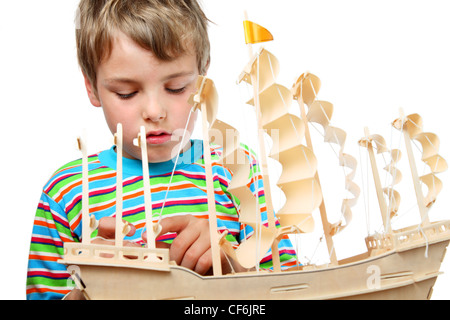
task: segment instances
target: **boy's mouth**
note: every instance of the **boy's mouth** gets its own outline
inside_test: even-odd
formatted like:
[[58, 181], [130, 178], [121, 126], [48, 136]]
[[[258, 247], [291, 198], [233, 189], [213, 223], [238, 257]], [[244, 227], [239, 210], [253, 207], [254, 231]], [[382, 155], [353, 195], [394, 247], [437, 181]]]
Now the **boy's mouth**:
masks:
[[155, 144], [155, 145], [164, 143], [171, 140], [171, 134], [167, 132], [163, 131], [151, 131], [147, 133], [147, 143], [151, 144]]

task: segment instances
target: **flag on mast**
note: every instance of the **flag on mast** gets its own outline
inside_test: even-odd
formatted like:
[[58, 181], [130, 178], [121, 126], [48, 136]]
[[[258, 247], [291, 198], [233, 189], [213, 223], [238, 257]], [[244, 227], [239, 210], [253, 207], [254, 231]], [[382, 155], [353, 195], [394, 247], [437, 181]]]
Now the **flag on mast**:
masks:
[[270, 41], [274, 39], [271, 33], [265, 28], [253, 22], [246, 20], [245, 19], [244, 24], [245, 40], [247, 44], [251, 43], [251, 44]]

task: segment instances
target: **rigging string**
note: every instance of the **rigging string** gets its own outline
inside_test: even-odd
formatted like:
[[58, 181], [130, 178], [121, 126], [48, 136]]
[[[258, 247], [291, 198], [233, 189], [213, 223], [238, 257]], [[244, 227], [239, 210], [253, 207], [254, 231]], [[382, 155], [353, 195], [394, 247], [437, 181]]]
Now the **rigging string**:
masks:
[[[249, 178], [254, 187], [253, 193], [255, 194], [256, 208], [260, 208], [259, 199], [260, 190], [259, 183], [259, 175], [254, 171], [258, 171], [257, 165], [259, 166], [260, 161], [253, 163], [250, 156], [250, 161], [251, 175]], [[258, 230], [260, 228], [262, 222], [258, 224], [259, 228], [249, 232], [247, 235], [247, 226], [244, 226], [243, 231], [243, 238], [241, 243], [247, 241], [247, 239], [253, 235], [253, 236], [257, 237], [257, 247], [255, 251], [255, 258], [256, 262], [255, 266], [256, 272], [260, 272], [260, 262], [258, 258], [258, 254], [261, 240], [258, 236]], [[247, 96], [251, 96], [249, 85], [248, 82], [245, 87], [246, 89]], [[256, 221], [258, 221], [258, 214], [260, 219], [262, 218], [261, 213], [255, 210]], [[256, 158], [259, 154], [259, 145], [260, 144], [256, 143]], [[239, 208], [236, 206], [239, 215], [241, 215], [241, 209], [239, 204]], [[257, 118], [256, 108], [254, 108], [254, 114], [254, 118]], [[257, 74], [257, 83], [259, 78], [259, 74]], [[247, 133], [247, 128], [245, 125], [244, 129]], [[259, 61], [259, 55], [258, 57], [258, 63]], [[240, 145], [237, 146], [240, 148]], [[251, 153], [251, 150], [248, 151]], [[248, 136], [248, 132], [246, 135]]]
[[[422, 224], [425, 218], [428, 214], [427, 215], [421, 218], [421, 222], [422, 223], [418, 224], [418, 230], [423, 236], [425, 240], [426, 247], [425, 248], [425, 252], [424, 254], [425, 258], [428, 258], [428, 254], [429, 244], [428, 237], [427, 237], [425, 232], [422, 227]], [[422, 130], [421, 126], [420, 126], [410, 119], [408, 119], [413, 125]], [[416, 148], [420, 150], [414, 142], [414, 140], [413, 139], [413, 143], [416, 147]], [[402, 126], [401, 132], [403, 135], [403, 124]], [[421, 180], [420, 183], [422, 183]]]
[[[433, 148], [436, 153], [438, 152], [438, 148], [430, 141], [427, 135], [424, 136]], [[423, 147], [422, 150], [418, 147], [416, 141], [413, 139], [411, 139], [413, 143], [413, 144], [419, 152], [423, 153]], [[439, 163], [440, 159], [438, 156], [434, 169], [430, 167], [432, 174], [436, 169]], [[411, 123], [422, 131], [422, 127], [410, 119], [408, 119]], [[433, 188], [435, 191], [435, 177], [433, 174]], [[420, 185], [422, 186], [423, 184], [422, 180], [419, 180]], [[423, 173], [424, 174], [426, 169], [424, 166]], [[422, 221], [423, 223], [423, 218]]]
[[[313, 91], [315, 99], [314, 100], [318, 102], [320, 107], [323, 114], [326, 118], [328, 124], [331, 123], [331, 119], [330, 119], [325, 111], [323, 106], [319, 99], [318, 101], [317, 98], [317, 93], [311, 79], [309, 79], [310, 85]], [[328, 142], [328, 145], [334, 153], [339, 162], [339, 156], [333, 146], [331, 142]], [[322, 134], [313, 123], [310, 123], [313, 128], [325, 139], [325, 133], [326, 129], [324, 127], [324, 133]], [[346, 173], [345, 168], [347, 164], [344, 157], [343, 158], [344, 162], [342, 166], [341, 165], [344, 177], [346, 177]], [[335, 130], [334, 129], [333, 134], [336, 142], [340, 147], [340, 143]], [[342, 221], [344, 217], [344, 212], [341, 211], [340, 217], [340, 221]], [[331, 257], [331, 253], [334, 249], [334, 241], [333, 243], [333, 247], [330, 252]], [[338, 229], [335, 233], [338, 233], [341, 227], [340, 225]], [[345, 191], [347, 191], [347, 188], [345, 188]]]
[[[319, 99], [318, 101], [317, 98], [317, 93], [315, 89], [311, 79], [309, 79], [310, 84], [314, 94], [315, 99], [319, 104], [322, 112], [324, 116], [325, 116], [328, 123], [331, 123], [331, 119], [330, 119], [325, 111], [323, 106]], [[313, 123], [310, 123], [315, 130], [325, 138], [325, 130], [323, 134], [320, 133], [321, 132], [317, 128]], [[335, 154], [337, 159], [339, 159], [339, 156], [336, 151], [333, 147], [330, 141], [328, 144]], [[345, 158], [344, 159], [344, 164], [343, 162], [342, 168], [344, 176], [346, 175], [345, 169], [346, 165]], [[337, 136], [336, 131], [333, 132], [337, 145], [338, 143], [340, 147], [338, 136], [337, 138]], [[341, 217], [342, 219], [342, 214]]]
[[[297, 138], [299, 141], [300, 144], [301, 142], [301, 138], [298, 133], [297, 129], [292, 119], [292, 117], [288, 109], [289, 109], [280, 90], [281, 89], [277, 86], [276, 86], [278, 93], [283, 103], [284, 108], [286, 112], [289, 116], [289, 119], [293, 128]], [[271, 60], [270, 55], [268, 55], [268, 58], [272, 76], [274, 84], [276, 82], [276, 78], [274, 72]]]
[[[157, 230], [158, 230], [160, 226], [160, 222], [165, 205], [165, 204], [167, 200], [169, 190], [171, 186], [173, 177], [177, 166], [182, 148], [184, 144], [184, 141], [186, 137], [187, 129], [189, 125], [191, 117], [194, 112], [195, 106], [192, 106], [189, 113], [183, 133], [174, 164], [171, 174], [168, 186], [167, 186], [165, 195], [161, 209], [157, 219]], [[225, 256], [229, 265], [230, 265], [232, 271], [234, 274], [234, 269], [231, 262], [227, 256], [227, 254], [221, 249]], [[204, 150], [205, 153], [208, 150]], [[224, 171], [224, 175], [226, 176], [225, 173]]]
[[[322, 242], [325, 235], [325, 231], [323, 228], [323, 232], [318, 242], [314, 252], [312, 256], [309, 260], [311, 262], [314, 257], [315, 256], [319, 246]], [[309, 79], [310, 84], [313, 91], [314, 97], [314, 101], [318, 101], [317, 98], [317, 92], [316, 92], [313, 84], [311, 79]], [[334, 251], [334, 241], [329, 251], [329, 253], [327, 249], [328, 257], [331, 261], [331, 257]], [[300, 96], [303, 97], [302, 93], [303, 85], [303, 79], [301, 80], [300, 89]], [[320, 135], [322, 135], [318, 129], [310, 122], [307, 122], [317, 131], [318, 131]], [[329, 122], [329, 120], [326, 114], [323, 109], [323, 107], [319, 102], [321, 109], [324, 113], [328, 120]], [[309, 166], [311, 169], [311, 166], [308, 159], [306, 158]], [[313, 185], [315, 182], [315, 180], [313, 180]], [[330, 148], [334, 151], [332, 147]], [[307, 121], [307, 119], [304, 120]], [[312, 216], [308, 217], [311, 218], [311, 217]]]
[[169, 190], [171, 186], [174, 173], [178, 164], [178, 162], [183, 145], [187, 130], [187, 128], [190, 122], [191, 116], [193, 114], [194, 110], [194, 105], [190, 110], [186, 124], [183, 133], [179, 147], [171, 174], [168, 186], [167, 186], [165, 195], [161, 209], [159, 214], [157, 218], [157, 224], [158, 228], [159, 228], [162, 215], [168, 195]]
[[[319, 246], [322, 242], [325, 235], [325, 230], [323, 230], [323, 232], [317, 243], [317, 244], [312, 256], [309, 260], [310, 263], [314, 257], [315, 256]], [[300, 89], [300, 97], [302, 97], [302, 102], [303, 100], [303, 79], [301, 80]], [[313, 92], [314, 96], [314, 100], [316, 100], [317, 96], [317, 94], [312, 83], [311, 79], [310, 78], [310, 82]], [[332, 249], [328, 254], [328, 258], [331, 259]], [[308, 159], [306, 157], [308, 165], [311, 169], [311, 166]], [[307, 119], [304, 119], [304, 121], [307, 121]], [[310, 124], [314, 127], [311, 123], [307, 122]], [[309, 218], [312, 216], [311, 214]], [[314, 179], [313, 182], [314, 184]]]
[[[255, 220], [256, 222], [260, 221], [260, 223], [255, 226], [255, 230], [253, 230], [254, 236], [258, 237], [257, 238], [257, 243], [255, 253], [255, 264], [258, 274], [260, 270], [260, 262], [258, 258], [261, 244], [261, 240], [262, 222], [263, 224], [261, 210], [259, 202], [259, 175], [256, 175], [256, 183], [255, 187], [256, 195], [256, 208], [260, 209], [255, 211]], [[256, 80], [256, 84], [252, 84], [255, 89], [255, 85], [257, 89], [253, 91], [257, 93], [254, 98], [255, 106], [255, 110], [257, 119], [261, 119], [261, 110], [258, 110], [257, 105], [257, 98], [259, 100], [259, 83], [260, 79], [259, 68], [260, 60], [260, 56], [258, 53], [257, 58], [257, 67], [256, 69], [257, 73]], [[260, 158], [260, 146], [257, 142], [257, 154]], [[260, 130], [258, 122], [257, 130]], [[259, 161], [260, 165], [264, 162]], [[266, 209], [267, 217], [268, 220], [268, 213]], [[258, 135], [262, 133], [259, 131]], [[264, 190], [264, 184], [263, 186], [263, 192]], [[264, 194], [266, 196], [265, 191]]]
[[[311, 79], [309, 79], [310, 84], [314, 94], [315, 99], [314, 100], [318, 102], [319, 105], [322, 112], [326, 119], [328, 124], [330, 123], [331, 123], [331, 119], [330, 119], [325, 111], [323, 106], [319, 99], [318, 101], [317, 98], [317, 93]], [[322, 134], [318, 128], [312, 123], [309, 122], [314, 129], [325, 139], [326, 128], [324, 128], [324, 133]], [[337, 159], [339, 160], [339, 155], [334, 148], [331, 142], [328, 142], [328, 145], [334, 153]], [[344, 177], [346, 177], [346, 173], [345, 168], [347, 165], [344, 156], [343, 159], [342, 169]], [[340, 146], [340, 142], [338, 138], [335, 130], [333, 130], [334, 140], [335, 138], [336, 144]], [[341, 209], [341, 213], [339, 218], [342, 223], [344, 217], [344, 213]], [[330, 252], [330, 258], [334, 248], [334, 241], [331, 249]], [[340, 225], [339, 225], [337, 231], [336, 229], [336, 233], [338, 233], [342, 226]], [[347, 187], [344, 191], [348, 191]], [[339, 153], [342, 152], [340, 148]], [[328, 125], [326, 126], [329, 127]]]
[[[275, 86], [283, 104], [286, 113], [289, 117], [290, 122], [294, 130], [297, 139], [299, 144], [301, 144], [302, 140], [294, 123], [290, 112], [287, 104], [280, 90], [279, 86]], [[300, 265], [298, 250], [299, 240], [300, 238], [298, 233], [295, 233], [294, 236], [296, 240], [297, 258], [298, 265]], [[274, 72], [270, 55], [268, 55], [268, 58], [271, 71], [272, 77], [274, 83], [276, 82], [276, 78]], [[312, 166], [309, 159], [306, 154], [304, 148], [302, 151], [307, 163], [310, 170], [312, 170]], [[312, 219], [312, 215], [303, 220], [299, 224], [295, 225], [298, 227], [306, 223], [308, 220]], [[314, 196], [311, 196], [311, 209], [314, 205]], [[312, 190], [314, 195], [314, 193], [315, 180], [312, 180]], [[302, 96], [302, 84], [300, 87], [300, 96]]]
[[[393, 191], [389, 191], [388, 196], [389, 200], [388, 205], [388, 217], [386, 218], [390, 219], [391, 229], [392, 227], [392, 220], [390, 214], [390, 213], [393, 208], [398, 208], [396, 209], [398, 212], [399, 203], [398, 205], [395, 201], [394, 192], [394, 182], [396, 181], [397, 173], [399, 170], [396, 164], [399, 159], [397, 158], [396, 157], [396, 161], [394, 164], [394, 171], [393, 173], [389, 172], [392, 175], [392, 181], [391, 179], [390, 189]], [[393, 131], [394, 129], [392, 125], [390, 128], [390, 149], [391, 161], [393, 160], [392, 149], [393, 151], [392, 145], [393, 147]], [[399, 140], [397, 145], [399, 150], [400, 148], [401, 140], [401, 136], [399, 136]], [[386, 173], [386, 180], [387, 178], [387, 172]], [[389, 170], [391, 169], [390, 167]]]
[[[391, 214], [391, 210], [392, 212], [395, 207], [394, 188], [393, 189], [395, 179], [395, 175], [394, 173], [391, 183], [389, 187], [387, 187], [387, 196], [388, 200], [387, 209], [385, 213], [385, 221], [387, 221], [385, 228], [385, 232], [386, 234], [388, 230], [388, 226], [391, 226], [392, 229]], [[387, 171], [386, 170], [385, 177], [385, 184], [387, 180], [388, 182], [388, 173], [391, 173]], [[387, 163], [386, 159], [383, 154], [383, 159], [385, 164]], [[398, 171], [396, 170], [396, 168], [394, 172]], [[383, 193], [384, 195], [384, 189], [383, 191], [382, 189]]]
[[[251, 167], [251, 178], [249, 177], [254, 185], [254, 189], [253, 193], [254, 193], [256, 197], [258, 197], [259, 191], [259, 189], [257, 181], [254, 177], [255, 175], [255, 166], [259, 164], [256, 163], [254, 167], [252, 162], [250, 165]], [[252, 96], [251, 90], [249, 85], [248, 83], [244, 86], [246, 93], [246, 97]], [[245, 226], [243, 229], [243, 237], [242, 242], [246, 241], [249, 236], [250, 238], [251, 234], [247, 235], [247, 229]], [[244, 131], [244, 136], [248, 137], [250, 136], [247, 125], [243, 125]], [[242, 86], [238, 86], [239, 90], [239, 94], [241, 97], [244, 96]], [[255, 108], [250, 109], [254, 112], [254, 117], [253, 115], [252, 119], [256, 119], [256, 108]], [[240, 206], [239, 204], [238, 214], [240, 215]], [[241, 124], [239, 127], [242, 128]]]
[[[362, 162], [362, 157], [361, 148], [358, 148], [359, 155], [360, 161], [361, 179], [362, 183], [363, 197], [364, 207], [366, 219], [366, 226], [367, 236], [369, 236], [370, 232], [370, 218], [368, 206], [369, 200], [367, 195], [366, 194], [365, 189], [366, 191], [365, 181], [364, 177], [368, 177], [368, 160], [366, 156], [366, 161]], [[366, 175], [364, 175], [363, 168], [362, 164], [365, 163], [366, 169]], [[369, 185], [367, 182], [367, 194], [369, 194]], [[366, 203], [366, 199], [367, 197], [367, 201]]]
[[[388, 229], [388, 225], [390, 225], [391, 224], [390, 219], [391, 199], [393, 196], [393, 192], [388, 192], [391, 194], [388, 194], [389, 199], [386, 212], [384, 213], [385, 217], [384, 216], [384, 221], [387, 221], [386, 226], [384, 226], [384, 232], [382, 233], [387, 233]], [[385, 173], [384, 177], [384, 181], [385, 185], [388, 179], [388, 175], [389, 171], [385, 170], [384, 169]], [[381, 154], [384, 164], [385, 169], [387, 166], [387, 162], [384, 153]], [[381, 144], [381, 146], [388, 150], [391, 154], [392, 157], [392, 150], [387, 148], [387, 144]], [[378, 154], [378, 146], [379, 145], [375, 144], [375, 148]], [[392, 179], [391, 188], [393, 185], [394, 179], [393, 181]], [[385, 201], [384, 196], [383, 197], [383, 201]], [[384, 190], [381, 191], [384, 193]]]
[[425, 239], [426, 244], [424, 256], [427, 260], [428, 257], [428, 255], [429, 243], [428, 238], [425, 232], [421, 226], [421, 224], [419, 224], [418, 227], [418, 229], [422, 234]]
[[[425, 239], [426, 244], [425, 255], [424, 253], [425, 258], [428, 258], [428, 250], [429, 246], [428, 237], [427, 237], [425, 232], [422, 227], [422, 224], [426, 216], [424, 216], [421, 220], [421, 224], [418, 225], [418, 230], [421, 232]], [[419, 125], [414, 122], [415, 121], [410, 120], [415, 126], [421, 129], [422, 129]], [[426, 137], [429, 142], [433, 147], [436, 150], [435, 146], [434, 146], [428, 138], [427, 135]], [[413, 139], [414, 144], [418, 150], [420, 150], [414, 141]], [[433, 180], [433, 188], [434, 186], [434, 178]], [[422, 186], [422, 181], [420, 181], [420, 182]], [[425, 168], [424, 169], [425, 171]]]
[[[422, 131], [422, 127], [409, 118], [408, 117], [408, 121], [412, 122], [411, 123]], [[417, 150], [423, 154], [423, 150], [420, 149], [417, 145], [414, 139], [411, 139], [413, 143]], [[425, 134], [425, 136], [426, 138], [430, 144], [431, 144], [435, 151], [439, 150], [434, 146], [434, 145], [428, 138]], [[422, 180], [420, 180], [419, 178], [419, 182], [422, 187], [423, 184]], [[433, 188], [435, 188], [434, 183], [435, 181], [433, 177]], [[422, 220], [420, 221], [423, 223], [425, 216], [424, 216]], [[439, 157], [436, 164], [437, 166], [439, 159]], [[424, 166], [423, 173], [425, 172], [425, 168]], [[433, 170], [431, 171], [434, 171], [433, 168], [429, 167]], [[402, 133], [403, 131], [403, 126], [402, 128]], [[428, 215], [428, 214], [426, 215], [427, 217]]]
[[[297, 129], [293, 121], [291, 116], [289, 116], [290, 121], [293, 127], [300, 144], [302, 139], [299, 137]], [[278, 86], [277, 85], [277, 90], [279, 94], [287, 113], [290, 115], [282, 94]], [[309, 168], [312, 169], [312, 167], [308, 157], [306, 155], [304, 149], [303, 153]], [[322, 111], [329, 122], [331, 122], [324, 110], [323, 105], [318, 101]], [[274, 76], [271, 60], [269, 55], [269, 63], [271, 67], [272, 75], [275, 83], [275, 74]], [[316, 100], [317, 94], [310, 78], [310, 82], [313, 92]], [[314, 194], [315, 181], [312, 179], [312, 189]], [[300, 96], [302, 96], [303, 85], [301, 83], [300, 88]], [[304, 224], [304, 223], [311, 218], [311, 216], [306, 219], [299, 224]], [[313, 207], [314, 198], [312, 196], [311, 201], [311, 207]], [[334, 136], [337, 142], [339, 141], [337, 137], [336, 132], [334, 132]], [[338, 158], [338, 156], [333, 147], [329, 144], [331, 148]], [[330, 257], [334, 249], [334, 243], [330, 253]], [[311, 122], [310, 124], [318, 131], [319, 131]], [[345, 176], [345, 168], [343, 167], [342, 169]], [[341, 220], [343, 216], [343, 213], [341, 213]], [[319, 245], [321, 241], [320, 239]], [[345, 162], [344, 165], [345, 167]], [[297, 239], [297, 234], [296, 237]]]

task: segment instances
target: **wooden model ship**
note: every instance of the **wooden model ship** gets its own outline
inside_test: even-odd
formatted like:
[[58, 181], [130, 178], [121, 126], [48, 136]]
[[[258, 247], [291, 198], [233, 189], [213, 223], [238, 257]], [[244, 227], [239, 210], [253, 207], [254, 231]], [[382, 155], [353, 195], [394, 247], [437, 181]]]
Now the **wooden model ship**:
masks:
[[[234, 173], [229, 191], [241, 201], [239, 212], [240, 221], [254, 229], [254, 235], [235, 249], [217, 231], [210, 154], [205, 152], [205, 164], [212, 252], [213, 256], [213, 275], [203, 276], [169, 261], [169, 249], [155, 249], [155, 238], [158, 232], [152, 220], [149, 179], [144, 179], [145, 204], [147, 217], [148, 244], [146, 248], [123, 247], [123, 239], [128, 230], [121, 220], [122, 185], [121, 176], [122, 133], [120, 124], [115, 137], [117, 156], [116, 242], [114, 246], [90, 244], [90, 234], [97, 228], [95, 219], [89, 217], [88, 201], [84, 201], [82, 210], [83, 232], [82, 243], [64, 243], [65, 255], [61, 263], [66, 264], [77, 286], [88, 299], [345, 299], [429, 299], [450, 238], [450, 221], [430, 222], [427, 214], [443, 185], [435, 174], [448, 169], [445, 160], [438, 154], [439, 142], [436, 135], [422, 131], [422, 121], [419, 115], [400, 116], [392, 125], [403, 134], [422, 223], [398, 230], [392, 229], [390, 220], [397, 212], [401, 195], [393, 188], [401, 176], [395, 165], [400, 159], [400, 151], [387, 149], [382, 136], [366, 134], [358, 143], [367, 150], [371, 163], [384, 231], [366, 238], [367, 252], [338, 261], [333, 246], [333, 236], [342, 231], [351, 221], [353, 207], [361, 191], [353, 180], [357, 163], [353, 157], [343, 152], [346, 135], [344, 131], [329, 124], [334, 106], [329, 102], [316, 100], [321, 81], [313, 74], [305, 73], [300, 76], [291, 90], [275, 82], [279, 67], [277, 59], [265, 49], [260, 49], [250, 60], [238, 79], [253, 86], [254, 97], [249, 103], [256, 108], [260, 157], [267, 212], [273, 212], [273, 208], [263, 135], [273, 133], [273, 146], [269, 156], [282, 163], [283, 172], [277, 184], [286, 196], [286, 203], [276, 214], [282, 227], [276, 229], [274, 217], [268, 213], [268, 225], [262, 224], [255, 195], [247, 188], [250, 166], [240, 147], [239, 138], [235, 128], [217, 118], [217, 92], [211, 79], [199, 77], [196, 94], [191, 97], [192, 107], [201, 109], [202, 117], [204, 149], [209, 150], [211, 140], [220, 135], [223, 140], [222, 163]], [[339, 146], [339, 164], [349, 171], [345, 176], [345, 186], [350, 197], [342, 201], [342, 221], [331, 224], [328, 220], [308, 125], [311, 121], [323, 126], [325, 141]], [[307, 265], [281, 270], [279, 262], [278, 241], [282, 235], [311, 232], [314, 228], [313, 211], [319, 209], [330, 259], [327, 265]], [[373, 148], [379, 153], [388, 152], [393, 160], [385, 169], [394, 177], [391, 186], [382, 188]], [[417, 140], [423, 147], [423, 161], [430, 167], [430, 173], [419, 177], [411, 147], [411, 140]], [[220, 249], [241, 265], [251, 271], [227, 274], [221, 274]], [[271, 39], [269, 31], [251, 22], [245, 21], [248, 43]], [[83, 152], [83, 199], [88, 199], [87, 166], [85, 143], [81, 141], [80, 146]], [[145, 136], [141, 132], [138, 143], [142, 150], [143, 176], [149, 176]], [[258, 262], [272, 248], [273, 271], [258, 270]], [[293, 100], [297, 100], [301, 117], [288, 113], [288, 107]], [[422, 183], [427, 186], [428, 195], [422, 194]]]

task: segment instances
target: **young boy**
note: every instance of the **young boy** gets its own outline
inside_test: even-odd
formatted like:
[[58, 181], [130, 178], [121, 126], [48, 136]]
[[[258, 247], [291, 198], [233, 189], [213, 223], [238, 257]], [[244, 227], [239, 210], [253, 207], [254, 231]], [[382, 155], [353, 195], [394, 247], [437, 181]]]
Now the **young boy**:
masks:
[[[201, 274], [207, 274], [212, 265], [210, 248], [207, 199], [205, 191], [205, 175], [202, 144], [199, 140], [180, 139], [185, 129], [188, 136], [192, 133], [196, 117], [187, 101], [194, 91], [198, 75], [206, 74], [209, 62], [209, 42], [207, 32], [207, 19], [196, 0], [81, 0], [79, 7], [79, 27], [76, 32], [78, 59], [84, 78], [89, 99], [93, 106], [102, 108], [109, 128], [114, 133], [119, 122], [123, 127], [123, 185], [124, 189], [123, 218], [133, 226], [126, 238], [126, 245], [140, 246], [146, 241], [142, 231], [145, 227], [141, 150], [133, 144], [141, 126], [145, 126], [147, 145], [154, 221], [160, 219], [161, 229], [157, 247], [170, 246], [170, 259]], [[63, 255], [64, 242], [81, 241], [81, 160], [76, 160], [58, 169], [44, 187], [36, 215], [31, 243], [27, 284], [27, 299], [47, 299], [78, 298], [65, 267], [57, 262]], [[89, 198], [90, 212], [100, 223], [94, 243], [102, 243], [114, 238], [116, 163], [115, 148], [89, 156]], [[213, 163], [216, 205], [219, 232], [228, 231], [227, 239], [237, 246], [244, 237], [244, 227], [239, 223], [235, 199], [227, 190], [231, 177], [230, 171], [217, 163]], [[288, 240], [281, 240], [280, 255], [283, 266], [295, 264], [295, 256]], [[174, 150], [181, 150], [183, 163], [173, 163]], [[215, 147], [210, 150], [213, 160], [219, 159], [220, 149]], [[269, 268], [272, 262], [268, 259], [260, 263], [262, 267]], [[225, 272], [227, 269], [226, 259], [222, 259]], [[252, 183], [252, 191], [260, 193]], [[169, 180], [171, 184], [166, 198]]]

